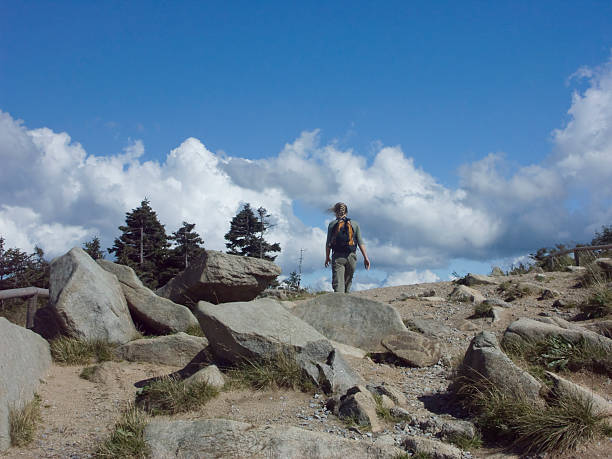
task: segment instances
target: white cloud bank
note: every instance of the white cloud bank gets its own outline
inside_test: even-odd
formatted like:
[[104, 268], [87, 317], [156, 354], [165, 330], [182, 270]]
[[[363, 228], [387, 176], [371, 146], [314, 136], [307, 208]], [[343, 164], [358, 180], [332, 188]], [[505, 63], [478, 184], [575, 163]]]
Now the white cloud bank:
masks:
[[[296, 268], [300, 248], [305, 249], [303, 269], [307, 274], [323, 267], [324, 222], [314, 227], [305, 225], [293, 212], [294, 201], [320, 212], [339, 199], [348, 202], [350, 215], [361, 224], [374, 268], [385, 272], [381, 285], [396, 285], [439, 280], [431, 269], [443, 267], [453, 258], [488, 259], [516, 254], [565, 239], [588, 240], [601, 225], [612, 221], [612, 61], [599, 68], [580, 71], [581, 76], [588, 78], [589, 88], [573, 94], [567, 125], [551, 133], [556, 149], [543, 163], [523, 167], [508, 175], [504, 156], [493, 153], [460, 169], [460, 188], [450, 190], [421, 168], [398, 147], [380, 146], [372, 162], [351, 150], [340, 150], [335, 144], [321, 145], [317, 131], [304, 133], [275, 156], [261, 160], [219, 156], [207, 149], [200, 140], [190, 137], [169, 153], [163, 162], [146, 160], [143, 142], [133, 141], [122, 153], [108, 156], [90, 156], [80, 144], [72, 141], [68, 133], [56, 133], [47, 128], [31, 129], [0, 110], [0, 233], [10, 245], [31, 251], [38, 244], [52, 257], [98, 234], [109, 246], [126, 214], [146, 196], [170, 234], [184, 221], [195, 222], [207, 248], [222, 250], [230, 220], [243, 202], [266, 207], [275, 220], [268, 239], [280, 242], [283, 252], [277, 259], [286, 274]], [[581, 204], [568, 207], [568, 199], [579, 196]]]

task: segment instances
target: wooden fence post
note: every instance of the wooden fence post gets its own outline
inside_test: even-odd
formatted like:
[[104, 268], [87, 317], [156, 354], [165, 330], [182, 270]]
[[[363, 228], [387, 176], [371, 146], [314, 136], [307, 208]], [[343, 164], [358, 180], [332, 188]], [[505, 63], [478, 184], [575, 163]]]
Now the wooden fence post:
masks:
[[575, 265], [578, 266], [580, 266], [579, 261], [579, 252], [580, 251], [576, 250], [574, 252]]
[[34, 318], [37, 308], [38, 295], [33, 295], [27, 299], [26, 325], [26, 329], [32, 329], [34, 325]]

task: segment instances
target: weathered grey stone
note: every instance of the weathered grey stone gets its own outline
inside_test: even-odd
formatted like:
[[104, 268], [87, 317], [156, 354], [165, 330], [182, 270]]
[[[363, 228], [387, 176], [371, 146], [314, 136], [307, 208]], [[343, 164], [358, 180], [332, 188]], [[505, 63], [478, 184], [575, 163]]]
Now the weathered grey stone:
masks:
[[221, 252], [208, 250], [200, 259], [170, 281], [164, 286], [157, 290], [156, 294], [180, 304], [192, 304], [198, 301], [207, 301], [215, 304], [229, 302], [253, 300], [262, 291], [281, 273], [280, 267], [269, 261], [263, 259], [226, 254]]
[[594, 322], [587, 324], [583, 326], [589, 330], [604, 336], [608, 338], [612, 338], [612, 320], [602, 320]]
[[494, 334], [490, 332], [483, 331], [473, 338], [463, 359], [461, 371], [471, 378], [487, 381], [502, 391], [534, 401], [541, 402], [540, 395], [541, 384], [531, 375], [514, 364], [501, 349]]
[[485, 297], [478, 291], [464, 285], [458, 285], [454, 289], [449, 296], [449, 300], [464, 302], [472, 302], [477, 304], [481, 303], [485, 301]]
[[329, 340], [333, 347], [340, 352], [343, 356], [347, 356], [361, 359], [366, 357], [367, 352], [362, 349], [357, 348], [346, 344], [337, 342], [332, 340]]
[[129, 313], [126, 301], [116, 276], [104, 270], [82, 249], [75, 247], [66, 254], [55, 259], [50, 264], [50, 304], [62, 334], [84, 340], [98, 340], [121, 344], [129, 341], [135, 337], [137, 333]]
[[437, 363], [441, 355], [440, 344], [435, 340], [430, 339], [418, 333], [409, 331], [406, 331], [400, 334], [390, 335], [382, 340], [383, 346], [396, 357], [408, 365], [419, 367], [429, 366]]
[[[512, 342], [514, 340], [540, 341], [550, 337], [559, 336], [572, 343], [577, 343], [583, 339], [588, 343], [592, 345], [600, 347], [612, 353], [612, 339], [606, 337], [577, 326], [567, 325], [564, 324], [568, 322], [558, 318], [540, 318], [537, 320], [525, 318], [520, 318], [509, 325], [504, 334], [504, 341]], [[567, 328], [563, 328], [559, 324], [566, 325]]]
[[599, 258], [595, 260], [595, 262], [598, 266], [600, 268], [605, 271], [612, 271], [612, 258]]
[[[553, 390], [556, 397], [561, 397], [576, 398], [587, 403], [591, 404], [595, 415], [601, 415], [608, 418], [612, 417], [612, 403], [609, 402], [604, 398], [591, 390], [567, 380], [551, 372], [546, 371], [546, 375], [553, 382]], [[612, 419], [608, 419], [608, 423], [612, 423]]]
[[237, 363], [245, 360], [258, 360], [277, 356], [280, 352], [292, 355], [313, 381], [328, 392], [335, 392], [361, 383], [362, 379], [355, 373], [327, 339], [311, 326], [286, 310], [278, 301], [270, 299], [259, 299], [249, 302], [239, 302], [216, 305], [204, 302], [198, 303], [195, 313], [205, 334], [209, 338], [211, 351], [219, 360], [231, 363]]
[[96, 262], [105, 270], [117, 276], [134, 321], [142, 325], [147, 332], [158, 334], [169, 334], [188, 330], [190, 328], [199, 326], [197, 320], [188, 308], [156, 295], [153, 291], [144, 286], [132, 268], [106, 260], [100, 259]]
[[499, 280], [492, 277], [483, 275], [469, 273], [458, 282], [469, 287], [475, 285], [495, 285], [499, 284]]
[[152, 338], [146, 338], [135, 340], [118, 347], [115, 351], [117, 357], [129, 361], [154, 363], [173, 366], [185, 366], [208, 345], [208, 340], [203, 337], [192, 336], [182, 332], [172, 335], [168, 335]]
[[189, 377], [184, 380], [185, 384], [188, 385], [197, 383], [204, 382], [213, 387], [219, 389], [223, 387], [225, 383], [225, 378], [216, 365], [210, 365], [198, 371]]
[[546, 288], [545, 288], [541, 290], [540, 295], [538, 299], [541, 300], [549, 299], [553, 299], [559, 296], [560, 294], [558, 291]]
[[378, 351], [382, 350], [380, 343], [385, 336], [402, 332], [406, 329], [397, 310], [389, 305], [365, 298], [339, 293], [324, 294], [297, 305], [291, 312], [296, 316], [309, 324], [327, 338], [369, 351]]
[[541, 282], [545, 281], [547, 278], [544, 274], [540, 273], [537, 273], [534, 277], [535, 280]]
[[505, 274], [501, 268], [497, 266], [496, 266], [492, 268], [491, 276], [495, 276], [497, 277], [501, 276], [505, 276]]
[[435, 296], [430, 296], [432, 297], [423, 297], [422, 300], [428, 303], [439, 303], [447, 301], [444, 298]]
[[393, 417], [405, 420], [407, 420], [411, 418], [411, 413], [407, 410], [406, 409], [401, 407], [396, 406], [390, 409], [390, 413]]
[[342, 419], [350, 419], [360, 426], [370, 426], [373, 432], [378, 432], [382, 430], [382, 426], [378, 420], [376, 413], [376, 403], [371, 393], [363, 386], [356, 386], [348, 390], [346, 394], [341, 397], [338, 412], [338, 416]]
[[36, 333], [14, 324], [0, 316], [0, 451], [9, 449], [11, 441], [10, 436], [9, 413], [11, 409], [20, 409], [33, 399], [34, 393], [51, 364], [51, 356], [48, 342]]
[[511, 308], [512, 306], [511, 304], [507, 302], [500, 299], [494, 298], [490, 298], [492, 299], [487, 299], [482, 303], [483, 305], [498, 306], [504, 308]]
[[476, 436], [477, 432], [475, 425], [471, 422], [463, 420], [443, 420], [440, 424], [439, 428], [441, 437], [451, 440], [455, 437], [461, 437], [473, 439]]
[[390, 459], [400, 454], [401, 450], [392, 446], [374, 445], [369, 441], [358, 441], [341, 438], [331, 434], [316, 432], [288, 426], [256, 426], [251, 424], [222, 419], [206, 419], [194, 421], [168, 420], [153, 419], [145, 429], [145, 441], [151, 450], [151, 457], [167, 459], [171, 458], [194, 459], [205, 457], [291, 458], [333, 458], [342, 459], [347, 457], [379, 459]]
[[450, 328], [435, 320], [423, 319], [411, 319], [406, 322], [406, 326], [411, 330], [413, 330], [423, 334], [429, 337], [437, 337], [446, 336], [450, 334], [451, 332]]
[[380, 395], [384, 395], [390, 398], [396, 405], [403, 406], [407, 406], [407, 400], [403, 393], [398, 389], [392, 386], [383, 383], [379, 385], [368, 385], [366, 386], [370, 392]]
[[410, 435], [403, 438], [402, 445], [408, 451], [414, 454], [419, 453], [427, 455], [433, 459], [462, 459], [462, 453], [460, 449], [454, 446], [437, 440]]
[[106, 361], [91, 367], [88, 377], [86, 379], [94, 383], [109, 386], [120, 385], [123, 378], [123, 371], [119, 362], [110, 361]]

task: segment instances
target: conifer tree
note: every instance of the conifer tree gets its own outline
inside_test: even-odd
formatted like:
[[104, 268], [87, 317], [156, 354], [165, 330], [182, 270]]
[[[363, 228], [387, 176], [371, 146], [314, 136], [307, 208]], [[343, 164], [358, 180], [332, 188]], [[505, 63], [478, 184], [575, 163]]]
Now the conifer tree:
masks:
[[172, 260], [170, 264], [172, 267], [176, 267], [179, 271], [187, 268], [192, 260], [197, 259], [206, 250], [201, 246], [205, 243], [198, 233], [194, 231], [195, 223], [190, 223], [183, 221], [181, 228], [174, 232], [167, 239], [174, 241], [175, 245], [171, 250], [171, 256]]
[[154, 288], [163, 284], [166, 276], [163, 276], [169, 245], [164, 226], [159, 221], [155, 211], [151, 208], [149, 200], [145, 198], [141, 203], [140, 207], [126, 213], [126, 225], [118, 227], [122, 233], [120, 237], [115, 239], [113, 247], [108, 249], [109, 253], [115, 254], [118, 263], [132, 267], [147, 287]]
[[91, 241], [84, 243], [83, 247], [85, 251], [89, 256], [95, 260], [100, 259], [104, 259], [104, 254], [101, 248], [101, 243], [99, 237], [95, 236]]
[[265, 208], [261, 207], [257, 210], [259, 216], [256, 216], [248, 203], [247, 202], [234, 218], [230, 221], [230, 230], [226, 233], [225, 238], [227, 241], [226, 246], [228, 249], [227, 253], [266, 259], [272, 261], [277, 257], [268, 255], [271, 252], [280, 252], [281, 249], [278, 243], [269, 244], [263, 237], [270, 225], [264, 220], [269, 216]]

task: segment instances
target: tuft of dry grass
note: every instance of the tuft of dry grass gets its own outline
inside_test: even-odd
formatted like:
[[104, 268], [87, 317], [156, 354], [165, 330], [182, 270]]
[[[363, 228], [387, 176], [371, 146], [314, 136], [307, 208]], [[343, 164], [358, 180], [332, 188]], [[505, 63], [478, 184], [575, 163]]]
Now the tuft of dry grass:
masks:
[[228, 375], [230, 379], [230, 384], [245, 387], [253, 388], [258, 390], [266, 388], [288, 388], [309, 392], [314, 390], [315, 386], [311, 379], [307, 376], [297, 361], [294, 352], [279, 350], [270, 357], [259, 360], [246, 360], [236, 367], [228, 371]]
[[51, 341], [50, 345], [51, 353], [54, 361], [59, 364], [68, 365], [85, 365], [92, 362], [101, 362], [108, 361], [113, 359], [113, 352], [115, 345], [107, 342], [98, 340], [90, 341], [67, 337], [61, 337]]
[[186, 384], [183, 380], [170, 376], [166, 376], [151, 383], [140, 390], [136, 398], [136, 405], [152, 415], [174, 414], [191, 411], [207, 403], [209, 400], [218, 395], [219, 391], [214, 387], [203, 381], [190, 384]]
[[9, 410], [9, 424], [11, 445], [19, 447], [28, 445], [33, 440], [37, 425], [40, 420], [40, 398], [36, 393], [32, 400], [19, 409], [13, 408]]
[[493, 439], [508, 442], [514, 449], [527, 454], [538, 454], [548, 452], [560, 453], [574, 449], [581, 444], [605, 433], [605, 415], [596, 412], [589, 401], [578, 397], [561, 397], [556, 399], [549, 405], [543, 407], [532, 403], [523, 397], [505, 392], [485, 379], [475, 379], [462, 376], [454, 382], [454, 388], [463, 406], [475, 416], [476, 424], [485, 435]]
[[144, 440], [144, 432], [147, 422], [147, 417], [145, 413], [130, 403], [115, 426], [110, 436], [99, 446], [94, 454], [95, 458], [110, 458], [117, 459], [121, 458], [142, 459], [149, 457], [149, 449]]
[[[560, 336], [549, 336], [542, 340], [502, 340], [502, 349], [514, 360], [518, 361], [518, 363], [525, 362], [529, 365], [539, 367], [551, 371], [564, 371], [569, 370], [576, 371], [582, 369], [598, 372], [604, 372], [612, 371], [612, 359], [606, 349], [582, 339], [574, 343]], [[539, 371], [530, 367], [532, 374]]]
[[185, 334], [186, 333], [193, 336], [203, 337], [205, 336], [200, 325], [194, 325], [185, 330]]

